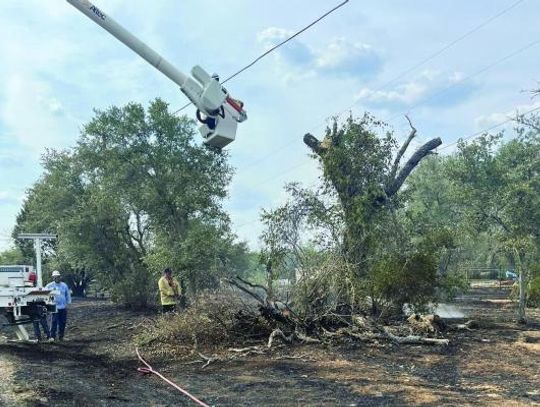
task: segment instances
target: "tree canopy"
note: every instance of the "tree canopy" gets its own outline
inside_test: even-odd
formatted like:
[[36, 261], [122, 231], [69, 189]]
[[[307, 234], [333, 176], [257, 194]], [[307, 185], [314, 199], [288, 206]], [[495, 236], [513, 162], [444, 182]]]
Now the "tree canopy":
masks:
[[221, 208], [232, 174], [226, 153], [209, 149], [194, 142], [195, 129], [193, 121], [169, 113], [165, 102], [157, 99], [146, 109], [134, 103], [97, 112], [94, 118], [84, 126], [76, 147], [67, 151], [48, 151], [43, 157], [44, 174], [32, 188], [17, 221], [15, 233], [23, 230], [56, 232], [60, 237], [52, 249], [53, 261], [76, 270], [85, 270], [84, 274], [96, 276], [118, 296], [125, 297], [136, 291], [136, 302], [143, 303], [156, 292], [150, 277], [169, 265], [180, 273], [185, 288], [192, 291], [217, 284], [220, 273], [240, 265], [234, 261], [238, 251], [245, 250], [245, 246], [236, 242], [230, 231], [228, 215]]

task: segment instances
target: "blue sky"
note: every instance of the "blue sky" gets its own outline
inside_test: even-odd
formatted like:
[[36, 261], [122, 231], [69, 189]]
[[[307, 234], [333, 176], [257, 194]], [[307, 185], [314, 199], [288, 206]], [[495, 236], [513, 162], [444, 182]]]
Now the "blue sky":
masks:
[[[355, 115], [368, 110], [392, 125], [399, 136], [405, 136], [408, 130], [403, 114], [408, 112], [419, 132], [418, 143], [439, 135], [445, 144], [506, 119], [515, 109], [526, 110], [539, 105], [525, 90], [534, 88], [540, 80], [538, 68], [539, 43], [499, 63], [495, 62], [539, 39], [540, 1], [525, 0], [433, 59], [395, 81], [389, 81], [502, 10], [514, 4], [517, 0], [441, 1], [354, 0], [226, 85], [230, 93], [246, 102], [249, 119], [239, 127], [237, 139], [230, 147], [231, 163], [236, 169], [227, 204], [237, 235], [255, 247], [261, 228], [257, 218], [261, 208], [272, 208], [284, 200], [283, 183], [292, 181], [314, 184], [319, 172], [302, 141], [303, 134], [308, 131], [320, 137], [328, 117], [351, 109]], [[101, 109], [134, 101], [145, 104], [158, 96], [169, 102], [173, 111], [186, 103], [185, 98], [171, 82], [63, 0], [1, 0], [0, 5], [0, 178], [0, 249], [4, 249], [27, 190], [41, 174], [40, 155], [48, 148], [66, 148], [74, 145], [81, 125], [93, 117], [92, 108]], [[196, 64], [226, 77], [279, 41], [336, 5], [339, 1], [259, 1], [159, 0], [94, 0], [95, 4], [185, 72]], [[193, 107], [184, 112], [193, 116]]]

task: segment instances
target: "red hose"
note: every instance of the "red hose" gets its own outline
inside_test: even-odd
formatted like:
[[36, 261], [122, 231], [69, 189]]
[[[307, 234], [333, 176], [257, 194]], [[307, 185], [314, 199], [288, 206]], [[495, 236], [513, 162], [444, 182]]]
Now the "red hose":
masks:
[[147, 363], [141, 356], [137, 347], [135, 349], [139, 360], [147, 367], [145, 368], [138, 368], [137, 370], [142, 373], [148, 374], [151, 373], [155, 374], [172, 386], [188, 397], [193, 401], [200, 406], [205, 407], [211, 407], [198, 399], [182, 388], [153, 369], [152, 366]]

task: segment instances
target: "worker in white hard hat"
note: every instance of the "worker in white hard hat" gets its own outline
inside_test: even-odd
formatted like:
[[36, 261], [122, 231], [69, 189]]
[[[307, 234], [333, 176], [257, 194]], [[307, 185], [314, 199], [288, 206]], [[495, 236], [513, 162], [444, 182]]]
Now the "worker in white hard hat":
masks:
[[57, 312], [52, 315], [52, 320], [50, 336], [55, 339], [56, 339], [58, 333], [58, 340], [62, 341], [64, 339], [65, 329], [67, 321], [67, 305], [71, 303], [71, 294], [68, 285], [61, 281], [61, 273], [57, 270], [53, 270], [52, 275], [54, 281], [46, 285], [46, 289], [52, 290], [56, 291], [55, 299]]

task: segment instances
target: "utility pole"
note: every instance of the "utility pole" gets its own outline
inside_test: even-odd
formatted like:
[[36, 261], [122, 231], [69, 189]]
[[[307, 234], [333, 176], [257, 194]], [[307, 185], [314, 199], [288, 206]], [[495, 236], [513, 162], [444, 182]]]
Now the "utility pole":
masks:
[[33, 240], [36, 256], [37, 285], [38, 288], [42, 288], [43, 286], [41, 256], [42, 255], [41, 248], [42, 241], [47, 240], [56, 240], [57, 235], [48, 233], [20, 233], [16, 238], [23, 240]]

